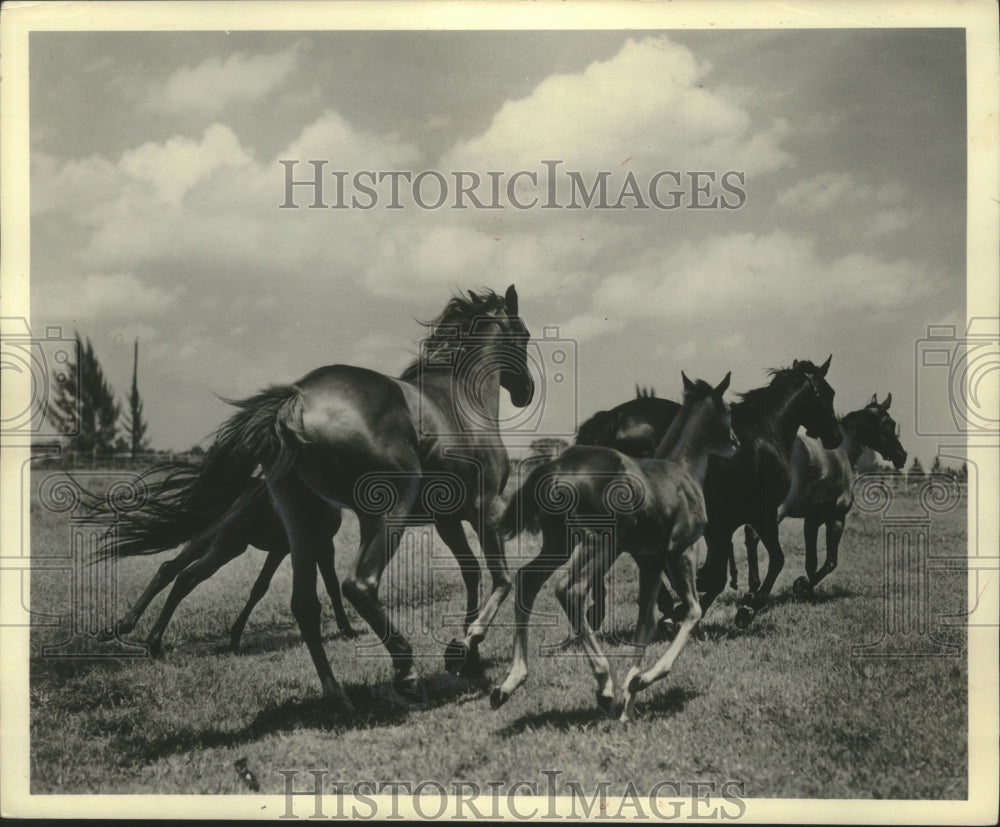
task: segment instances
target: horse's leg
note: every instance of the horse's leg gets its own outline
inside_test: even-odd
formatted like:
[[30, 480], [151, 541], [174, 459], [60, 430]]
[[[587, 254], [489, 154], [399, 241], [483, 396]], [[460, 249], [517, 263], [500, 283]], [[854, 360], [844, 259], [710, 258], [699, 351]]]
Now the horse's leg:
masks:
[[503, 542], [495, 525], [487, 522], [479, 536], [488, 571], [491, 576], [492, 585], [491, 592], [480, 610], [469, 626], [461, 646], [469, 656], [467, 674], [481, 673], [481, 666], [477, 666], [478, 662], [478, 646], [482, 642], [502, 603], [512, 588], [512, 584], [507, 567]]
[[629, 722], [634, 717], [634, 691], [630, 688], [639, 673], [643, 658], [653, 632], [655, 621], [655, 612], [657, 593], [661, 585], [660, 574], [662, 567], [661, 561], [654, 556], [638, 559], [639, 567], [639, 593], [638, 598], [639, 614], [635, 632], [633, 661], [625, 680], [626, 691], [620, 719], [623, 723]]
[[544, 532], [542, 546], [539, 555], [520, 569], [515, 577], [515, 626], [511, 667], [503, 683], [491, 693], [490, 703], [494, 710], [506, 702], [516, 689], [522, 685], [527, 677], [528, 625], [533, 604], [541, 587], [555, 571], [566, 561], [567, 553], [566, 524], [560, 524], [557, 528]]
[[721, 592], [725, 589], [727, 561], [733, 553], [732, 533], [733, 529], [726, 526], [714, 527], [710, 524], [706, 529], [704, 537], [707, 547], [706, 558], [699, 576], [701, 581], [699, 588], [702, 592], [701, 603], [701, 614], [704, 615]]
[[748, 565], [748, 588], [750, 592], [756, 592], [760, 587], [761, 582], [759, 572], [758, 547], [758, 537], [756, 532], [752, 526], [748, 524], [744, 528], [745, 543]]
[[611, 712], [614, 696], [614, 688], [609, 664], [598, 643], [585, 611], [586, 598], [593, 582], [598, 578], [602, 583], [616, 556], [597, 545], [590, 543], [581, 543], [572, 556], [568, 577], [557, 585], [556, 595], [568, 618], [574, 635], [581, 641], [598, 685], [596, 694], [598, 706], [606, 712]]
[[209, 546], [208, 551], [188, 566], [178, 575], [165, 603], [147, 639], [150, 653], [154, 657], [162, 654], [162, 637], [173, 614], [180, 602], [198, 585], [210, 577], [222, 566], [244, 553], [247, 547], [246, 541], [242, 534], [228, 529], [217, 534]]
[[[118, 636], [130, 633], [135, 627], [139, 620], [154, 598], [175, 579], [182, 570], [194, 559], [200, 556], [205, 550], [207, 542], [192, 541], [177, 556], [159, 566], [158, 570], [141, 596], [125, 616], [116, 623], [115, 632]], [[100, 639], [104, 641], [112, 639], [114, 634], [102, 633]]]
[[695, 582], [697, 561], [697, 543], [678, 555], [671, 554], [672, 581], [687, 605], [687, 613], [675, 637], [664, 653], [650, 669], [640, 674], [631, 674], [626, 683], [626, 707], [621, 720], [627, 720], [626, 715], [630, 703], [634, 703], [635, 694], [668, 675], [674, 663], [685, 645], [692, 630], [701, 619], [701, 610]]
[[255, 607], [267, 592], [274, 574], [282, 561], [288, 554], [287, 546], [268, 552], [263, 566], [252, 588], [246, 604], [231, 629], [230, 638], [230, 648], [234, 653], [239, 651], [241, 638], [250, 615]]
[[[439, 535], [451, 551], [459, 565], [466, 592], [466, 604], [463, 625], [463, 634], [467, 635], [469, 627], [479, 613], [479, 598], [481, 575], [480, 565], [468, 542], [460, 519], [438, 520], [436, 527]], [[445, 652], [445, 665], [448, 670], [454, 672], [461, 671], [469, 677], [481, 676], [482, 668], [477, 649], [465, 642], [454, 639], [447, 646]]]
[[278, 478], [268, 477], [268, 486], [275, 509], [281, 518], [289, 543], [293, 572], [291, 610], [299, 626], [301, 636], [308, 649], [321, 684], [324, 696], [336, 710], [353, 715], [356, 711], [348, 697], [335, 678], [323, 647], [320, 620], [320, 604], [316, 593], [317, 579], [317, 562], [329, 537], [321, 517], [322, 501], [306, 487], [300, 479], [291, 473]]
[[736, 618], [737, 625], [743, 628], [749, 625], [755, 615], [765, 604], [777, 579], [784, 565], [784, 555], [779, 542], [777, 520], [772, 516], [768, 516], [756, 522], [754, 526], [768, 553], [768, 566], [767, 573], [759, 589], [749, 594], [747, 604], [741, 606]]
[[377, 597], [382, 575], [398, 548], [406, 518], [409, 514], [416, 494], [416, 476], [414, 484], [399, 492], [399, 502], [384, 516], [360, 515], [361, 531], [360, 549], [353, 576], [343, 582], [343, 592], [361, 616], [376, 633], [390, 655], [395, 672], [394, 684], [407, 699], [421, 702], [425, 700], [414, 663], [411, 645], [388, 616]]
[[815, 586], [826, 576], [837, 568], [839, 545], [843, 532], [847, 514], [838, 512], [830, 515], [826, 522], [826, 557], [823, 565], [811, 580], [811, 585]]
[[804, 526], [805, 560], [806, 576], [800, 576], [793, 582], [793, 588], [796, 595], [800, 597], [809, 596], [812, 592], [812, 586], [815, 581], [818, 562], [818, 550], [817, 545], [818, 531], [821, 520], [815, 515], [811, 514], [804, 517]]
[[331, 602], [340, 635], [347, 639], [357, 637], [359, 633], [352, 627], [346, 614], [341, 594], [341, 587], [334, 563], [335, 549], [331, 539], [329, 554], [321, 554], [317, 560], [318, 569]]

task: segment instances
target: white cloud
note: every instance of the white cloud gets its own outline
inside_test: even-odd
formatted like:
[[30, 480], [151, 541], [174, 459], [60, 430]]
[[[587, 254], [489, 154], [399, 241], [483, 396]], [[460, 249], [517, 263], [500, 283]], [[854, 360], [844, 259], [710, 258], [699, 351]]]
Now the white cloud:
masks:
[[200, 142], [179, 136], [172, 137], [164, 143], [149, 142], [123, 154], [119, 168], [136, 179], [153, 183], [159, 197], [168, 204], [177, 205], [191, 187], [222, 166], [240, 166], [250, 161], [251, 157], [240, 145], [239, 140], [229, 127], [215, 123], [206, 129]]
[[903, 187], [897, 183], [891, 182], [875, 187], [858, 183], [852, 174], [843, 172], [823, 172], [805, 179], [779, 193], [777, 200], [779, 205], [793, 210], [817, 213], [837, 208], [849, 211], [865, 210], [876, 206], [894, 204], [902, 199], [905, 193]]
[[561, 159], [572, 169], [609, 169], [630, 157], [631, 168], [647, 172], [659, 169], [747, 170], [758, 173], [774, 170], [789, 158], [779, 144], [787, 132], [787, 125], [777, 121], [761, 129], [754, 126], [746, 109], [712, 91], [705, 82], [710, 66], [699, 65], [690, 51], [662, 37], [628, 40], [619, 53], [608, 60], [592, 62], [582, 73], [550, 75], [526, 98], [505, 103], [483, 135], [458, 144], [443, 160], [449, 169], [535, 169], [543, 159]]
[[44, 310], [46, 317], [85, 320], [116, 318], [130, 319], [161, 312], [173, 303], [184, 288], [165, 289], [145, 283], [131, 273], [92, 274], [54, 281], [46, 281], [33, 289], [33, 302]]
[[808, 312], [818, 316], [826, 312], [863, 309], [890, 310], [913, 303], [934, 289], [928, 272], [906, 260], [887, 261], [862, 253], [853, 253], [830, 260], [821, 259], [810, 240], [778, 231], [765, 236], [744, 233], [711, 237], [700, 243], [685, 242], [673, 250], [664, 250], [654, 264], [625, 269], [605, 279], [594, 293], [593, 308], [634, 318], [704, 317], [715, 320], [734, 317], [748, 310], [787, 318], [791, 314]]
[[240, 52], [234, 53], [224, 60], [217, 57], [210, 58], [194, 67], [184, 67], [172, 74], [162, 86], [157, 88], [145, 101], [150, 109], [171, 113], [189, 111], [214, 114], [231, 102], [248, 102], [262, 99], [281, 84], [294, 70], [298, 64], [299, 44], [295, 44], [284, 51], [263, 55], [250, 55]]

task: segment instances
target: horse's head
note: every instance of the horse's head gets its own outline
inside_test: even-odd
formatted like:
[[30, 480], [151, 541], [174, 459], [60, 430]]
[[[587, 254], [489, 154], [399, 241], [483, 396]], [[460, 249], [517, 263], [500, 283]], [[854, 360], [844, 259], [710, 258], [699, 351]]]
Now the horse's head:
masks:
[[821, 366], [817, 367], [809, 361], [794, 361], [792, 371], [798, 375], [802, 382], [802, 398], [805, 402], [803, 409], [802, 421], [808, 436], [820, 439], [825, 449], [833, 449], [839, 446], [842, 440], [842, 433], [833, 407], [834, 391], [825, 378], [832, 360], [832, 353]]
[[729, 386], [731, 373], [727, 373], [721, 383], [714, 388], [702, 380], [691, 381], [682, 371], [682, 377], [684, 386], [683, 409], [677, 418], [690, 421], [692, 417], [698, 417], [701, 424], [707, 452], [725, 458], [729, 458], [736, 454], [740, 447], [740, 442], [732, 428], [732, 419], [730, 407], [723, 397]]
[[888, 413], [892, 398], [891, 392], [883, 403], [879, 403], [875, 394], [866, 406], [857, 412], [859, 433], [862, 444], [874, 450], [887, 460], [891, 461], [897, 470], [904, 468], [907, 458], [907, 453], [903, 448], [899, 440], [899, 426]]
[[533, 401], [535, 389], [534, 382], [528, 367], [527, 350], [530, 334], [518, 312], [518, 296], [513, 284], [506, 290], [502, 309], [494, 316], [500, 325], [500, 334], [498, 338], [498, 350], [501, 355], [500, 384], [509, 392], [512, 405], [523, 409]]

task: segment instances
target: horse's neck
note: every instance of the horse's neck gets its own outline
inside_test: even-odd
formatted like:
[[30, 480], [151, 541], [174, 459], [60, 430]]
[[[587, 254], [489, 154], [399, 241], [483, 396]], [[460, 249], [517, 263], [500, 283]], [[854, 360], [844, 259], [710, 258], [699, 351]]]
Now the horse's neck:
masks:
[[861, 438], [856, 420], [849, 416], [841, 420], [840, 425], [842, 436], [842, 443], [837, 449], [846, 459], [849, 466], [853, 469], [866, 447]]
[[804, 386], [790, 397], [783, 397], [774, 409], [765, 415], [772, 420], [774, 428], [779, 435], [781, 446], [786, 452], [790, 452], [801, 423], [801, 415], [800, 410], [803, 404], [803, 395], [812, 392], [808, 386]]
[[[460, 423], [466, 424], [481, 430], [484, 419], [499, 431], [500, 372], [498, 368], [488, 371], [468, 370], [460, 366], [454, 378], [453, 398], [455, 414]], [[459, 362], [464, 363], [468, 360], [485, 359], [488, 363], [497, 361], [490, 359], [489, 353], [483, 353], [479, 347], [469, 352], [463, 352]]]
[[[676, 428], [678, 432], [669, 449], [661, 454], [659, 448], [656, 455], [684, 467], [698, 482], [703, 482], [707, 471], [708, 457], [708, 448], [705, 433], [704, 417], [695, 415], [690, 411], [682, 409], [671, 425], [668, 434]], [[667, 435], [661, 443], [661, 448], [667, 441]]]
[[667, 430], [654, 451], [653, 457], [659, 459], [668, 458], [668, 454], [676, 447], [680, 439], [689, 416], [690, 411], [683, 406], [677, 413], [671, 421]]

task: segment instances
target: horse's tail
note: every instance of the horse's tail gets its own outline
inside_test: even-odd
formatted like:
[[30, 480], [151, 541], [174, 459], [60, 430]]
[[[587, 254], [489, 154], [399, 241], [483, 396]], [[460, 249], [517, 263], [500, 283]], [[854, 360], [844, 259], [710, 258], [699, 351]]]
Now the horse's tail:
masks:
[[605, 410], [597, 412], [579, 426], [575, 441], [576, 445], [608, 445], [613, 442], [616, 431], [618, 417], [616, 411]]
[[245, 400], [230, 402], [241, 409], [219, 428], [215, 440], [200, 464], [175, 462], [153, 468], [145, 476], [166, 474], [148, 487], [147, 503], [140, 508], [123, 516], [102, 551], [103, 556], [130, 556], [155, 553], [172, 548], [203, 534], [225, 518], [227, 524], [244, 512], [243, 504], [260, 496], [266, 488], [255, 470], [261, 465], [269, 475], [281, 476], [290, 466], [294, 453], [289, 443], [294, 437], [299, 390], [293, 386], [275, 386]]
[[499, 530], [503, 539], [510, 539], [525, 531], [536, 533], [541, 530], [541, 519], [542, 513], [538, 503], [538, 487], [543, 476], [551, 470], [549, 462], [536, 465], [508, 502], [499, 522]]

